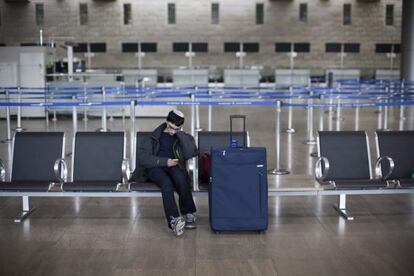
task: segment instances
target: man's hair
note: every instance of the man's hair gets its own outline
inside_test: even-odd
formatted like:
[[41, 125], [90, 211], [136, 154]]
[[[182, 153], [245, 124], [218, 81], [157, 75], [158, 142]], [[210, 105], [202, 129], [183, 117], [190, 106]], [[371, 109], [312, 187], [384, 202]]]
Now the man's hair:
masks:
[[184, 122], [184, 115], [181, 111], [177, 110], [171, 110], [168, 114], [168, 115], [166, 120], [171, 123], [177, 126], [178, 127], [182, 126]]

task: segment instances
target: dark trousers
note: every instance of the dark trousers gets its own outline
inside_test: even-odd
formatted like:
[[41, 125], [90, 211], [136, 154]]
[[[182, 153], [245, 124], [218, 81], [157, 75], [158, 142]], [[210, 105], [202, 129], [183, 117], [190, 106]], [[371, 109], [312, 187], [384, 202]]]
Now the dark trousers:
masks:
[[191, 188], [187, 176], [186, 172], [178, 166], [174, 166], [172, 167], [159, 167], [148, 169], [147, 172], [148, 178], [153, 182], [160, 187], [162, 194], [162, 198], [163, 202], [164, 210], [168, 223], [169, 223], [172, 217], [177, 217], [180, 215], [175, 201], [174, 192], [175, 190], [179, 196], [179, 203], [181, 214], [185, 214], [197, 212], [192, 195]]

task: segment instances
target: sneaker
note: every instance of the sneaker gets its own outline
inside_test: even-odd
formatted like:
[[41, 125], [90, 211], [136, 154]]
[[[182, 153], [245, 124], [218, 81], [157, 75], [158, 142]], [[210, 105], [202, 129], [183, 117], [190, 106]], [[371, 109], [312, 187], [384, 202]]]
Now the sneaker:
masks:
[[197, 227], [196, 224], [196, 218], [195, 214], [190, 213], [185, 215], [185, 219], [186, 225], [185, 223], [185, 228], [190, 229], [195, 229]]
[[170, 226], [175, 236], [181, 236], [183, 233], [183, 229], [185, 226], [185, 220], [184, 218], [180, 216], [181, 217], [173, 217], [170, 222]]

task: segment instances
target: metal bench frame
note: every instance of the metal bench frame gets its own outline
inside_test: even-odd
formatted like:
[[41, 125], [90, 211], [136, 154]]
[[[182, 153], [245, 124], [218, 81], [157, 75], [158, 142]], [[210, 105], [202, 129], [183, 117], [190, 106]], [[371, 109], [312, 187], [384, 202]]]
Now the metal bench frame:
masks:
[[[18, 196], [22, 195], [22, 209], [20, 213], [16, 217], [13, 222], [19, 223], [21, 222], [36, 210], [30, 207], [29, 196], [24, 195], [27, 193], [45, 193], [43, 192], [4, 192], [4, 191], [0, 193], [2, 197], [4, 193], [5, 194], [12, 194], [12, 197]], [[58, 166], [65, 156], [65, 144], [66, 136], [63, 132], [62, 147], [62, 152], [61, 157], [56, 160], [52, 169], [54, 170], [56, 176], [56, 170], [59, 170]], [[10, 168], [11, 168], [11, 172], [10, 179], [12, 176], [14, 159], [15, 157], [14, 150], [15, 148], [16, 132], [12, 140], [12, 150]], [[3, 162], [0, 158], [0, 182], [4, 182], [6, 179], [6, 170]], [[49, 191], [53, 189], [57, 183], [51, 182], [49, 186]], [[61, 165], [66, 167], [66, 164]], [[62, 174], [65, 172], [61, 170]]]
[[[327, 176], [331, 165], [326, 157], [321, 156], [320, 139], [319, 132], [317, 138], [317, 146], [318, 158], [315, 164], [315, 177], [318, 182], [322, 185], [330, 185], [330, 187], [319, 194], [338, 194], [338, 199], [337, 204], [333, 206], [336, 211], [347, 220], [354, 220], [353, 215], [347, 210], [346, 205], [346, 196], [353, 194], [387, 194], [402, 193], [391, 190], [387, 190], [391, 188], [387, 180], [387, 188], [386, 189], [362, 190], [348, 190], [346, 191], [338, 189], [337, 188], [334, 180], [329, 181], [325, 182]], [[389, 175], [391, 175], [394, 165], [392, 161], [389, 157], [378, 157], [375, 166], [376, 178], [386, 180]], [[369, 139], [367, 134], [365, 131], [366, 141], [366, 147], [368, 159], [369, 175], [370, 179], [373, 179], [372, 170], [372, 162], [371, 158], [370, 149]], [[390, 165], [390, 169], [388, 173], [383, 177], [381, 170], [381, 164], [384, 160], [388, 161]], [[322, 169], [322, 164], [324, 165], [325, 169]]]
[[[348, 220], [353, 220], [353, 216], [346, 210], [346, 195], [376, 195], [399, 194], [414, 194], [414, 189], [388, 189], [366, 190], [338, 190], [333, 187], [325, 188], [327, 187], [319, 186], [321, 187], [303, 188], [285, 188], [269, 189], [268, 194], [269, 197], [289, 196], [338, 196], [338, 204], [334, 207], [342, 216]], [[107, 197], [119, 198], [123, 197], [130, 198], [141, 197], [145, 198], [154, 197], [161, 197], [161, 193], [157, 191], [131, 191], [124, 185], [128, 185], [125, 181], [123, 186], [125, 190], [114, 192], [67, 192], [59, 191], [39, 192], [16, 192], [0, 191], [0, 197], [22, 197], [22, 215], [15, 219], [14, 221], [18, 223], [22, 222], [35, 208], [30, 208], [29, 197], [84, 197], [88, 198]], [[64, 168], [60, 168], [62, 161], [58, 159], [55, 165], [55, 167], [58, 174], [60, 169], [60, 176], [63, 180], [65, 172]], [[193, 191], [193, 195], [199, 197], [208, 196], [208, 191]], [[123, 164], [123, 176], [126, 177], [129, 173], [129, 164]], [[124, 142], [124, 157], [126, 144]], [[74, 142], [71, 149], [74, 149]], [[319, 149], [319, 142], [318, 145], [318, 153]], [[0, 172], [2, 168], [0, 165]]]

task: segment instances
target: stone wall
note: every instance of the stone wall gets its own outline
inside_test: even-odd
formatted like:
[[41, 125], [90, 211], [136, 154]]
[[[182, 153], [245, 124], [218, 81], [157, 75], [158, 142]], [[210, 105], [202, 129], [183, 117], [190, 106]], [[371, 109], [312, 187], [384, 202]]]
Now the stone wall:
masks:
[[[275, 53], [275, 42], [307, 42], [311, 44], [311, 52], [299, 54], [295, 61], [296, 68], [311, 68], [315, 70], [340, 66], [340, 59], [337, 53], [325, 53], [325, 42], [360, 43], [360, 54], [348, 54], [344, 63], [345, 68], [371, 69], [376, 68], [389, 68], [390, 63], [385, 54], [375, 54], [375, 43], [400, 43], [401, 21], [401, 0], [380, 0], [376, 1], [358, 0], [272, 0], [151, 0], [108, 1], [100, 0], [35, 0], [25, 3], [12, 3], [0, 0], [1, 19], [0, 34], [0, 42], [10, 46], [39, 41], [39, 31], [42, 27], [46, 43], [50, 39], [57, 41], [57, 58], [62, 58], [67, 54], [60, 45], [70, 38], [77, 42], [106, 42], [108, 52], [96, 54], [92, 61], [92, 68], [132, 68], [137, 66], [137, 59], [133, 53], [121, 53], [121, 42], [158, 42], [158, 53], [148, 53], [143, 60], [143, 66], [149, 68], [171, 68], [188, 65], [183, 53], [172, 53], [172, 42], [208, 42], [208, 53], [198, 53], [193, 62], [194, 66], [223, 68], [239, 66], [234, 53], [223, 53], [223, 42], [260, 42], [260, 52], [246, 55], [245, 66], [262, 66], [270, 72], [274, 68], [289, 68], [289, 58], [286, 53]], [[352, 4], [352, 24], [347, 26], [342, 25], [342, 10], [344, 2]], [[36, 26], [35, 11], [35, 3], [44, 3], [44, 27]], [[123, 3], [132, 3], [132, 25], [123, 25]], [[264, 3], [264, 25], [255, 25], [255, 3]], [[385, 4], [394, 4], [394, 26], [385, 26]], [[79, 3], [88, 3], [88, 24], [81, 26], [79, 22]], [[167, 3], [176, 3], [176, 24], [170, 26], [167, 22]], [[211, 3], [219, 3], [220, 11], [220, 24], [211, 24]], [[299, 22], [299, 3], [308, 3], [308, 23]], [[399, 66], [399, 54], [394, 65]], [[78, 54], [79, 57], [84, 58], [83, 54]]]

